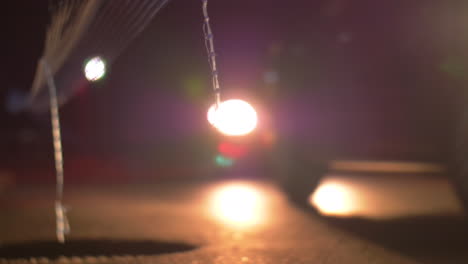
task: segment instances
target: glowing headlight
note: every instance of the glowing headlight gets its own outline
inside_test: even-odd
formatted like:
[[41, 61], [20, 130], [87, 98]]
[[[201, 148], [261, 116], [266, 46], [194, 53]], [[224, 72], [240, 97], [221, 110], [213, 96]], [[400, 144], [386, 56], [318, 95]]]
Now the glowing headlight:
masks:
[[218, 108], [214, 105], [209, 108], [207, 116], [208, 121], [222, 133], [227, 135], [234, 136], [240, 136], [245, 135], [251, 132], [256, 128], [258, 119], [257, 114], [255, 110], [251, 105], [246, 102], [242, 100], [235, 99], [231, 99], [220, 103]]

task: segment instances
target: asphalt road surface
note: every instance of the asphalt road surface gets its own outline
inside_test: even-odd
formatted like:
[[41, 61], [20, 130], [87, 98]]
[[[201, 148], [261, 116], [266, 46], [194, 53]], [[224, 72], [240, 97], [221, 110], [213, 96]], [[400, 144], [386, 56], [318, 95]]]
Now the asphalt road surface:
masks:
[[230, 181], [195, 183], [166, 183], [148, 185], [77, 187], [66, 189], [65, 201], [71, 208], [69, 215], [72, 231], [63, 247], [55, 242], [53, 189], [48, 186], [7, 189], [0, 193], [0, 263], [231, 263], [289, 263], [294, 264], [357, 263], [468, 263], [468, 224], [450, 186], [445, 179], [427, 176], [409, 177], [388, 175], [384, 177], [328, 175], [311, 200], [326, 216], [322, 216], [291, 206], [274, 185], [268, 182]]

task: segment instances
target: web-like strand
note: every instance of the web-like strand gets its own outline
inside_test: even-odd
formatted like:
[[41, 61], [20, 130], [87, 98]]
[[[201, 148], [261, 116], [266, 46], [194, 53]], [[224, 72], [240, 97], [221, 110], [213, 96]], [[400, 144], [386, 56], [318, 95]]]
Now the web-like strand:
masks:
[[56, 230], [57, 240], [61, 243], [65, 243], [65, 235], [69, 233], [70, 229], [66, 213], [66, 209], [62, 202], [63, 198], [64, 171], [63, 166], [63, 159], [62, 144], [59, 111], [56, 86], [54, 79], [47, 61], [43, 58], [41, 62], [45, 75], [49, 90], [50, 106], [51, 122], [53, 141], [56, 176], [56, 199], [55, 203], [56, 225]]

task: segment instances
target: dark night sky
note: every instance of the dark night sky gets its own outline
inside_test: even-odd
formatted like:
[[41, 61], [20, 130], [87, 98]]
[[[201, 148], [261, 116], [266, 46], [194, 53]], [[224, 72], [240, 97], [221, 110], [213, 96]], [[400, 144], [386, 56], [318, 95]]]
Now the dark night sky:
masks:
[[[367, 150], [361, 152], [368, 154], [377, 149], [388, 151], [406, 151], [414, 146], [421, 148], [437, 149], [447, 143], [453, 119], [454, 107], [459, 89], [465, 82], [465, 63], [468, 32], [463, 33], [463, 19], [468, 10], [463, 1], [402, 1], [340, 0], [318, 1], [297, 0], [287, 1], [230, 1], [212, 0], [209, 6], [214, 32], [222, 84], [226, 97], [237, 96], [247, 98], [263, 106], [284, 124], [291, 120], [301, 124], [301, 131], [291, 131], [300, 140], [308, 137], [337, 145], [339, 150], [357, 149], [350, 142], [361, 141]], [[211, 100], [208, 66], [202, 36], [201, 1], [173, 0], [155, 18], [150, 25], [121, 55], [113, 65], [107, 78], [102, 84], [90, 86], [75, 97], [63, 107], [64, 136], [68, 149], [113, 149], [117, 146], [144, 146], [170, 142], [189, 141], [210, 132], [205, 120], [205, 111]], [[31, 84], [36, 64], [42, 49], [44, 32], [48, 20], [47, 1], [25, 0], [3, 3], [3, 57], [7, 58], [2, 73], [1, 100], [5, 101], [7, 91], [14, 89], [27, 91]], [[22, 149], [15, 143], [19, 134], [37, 134], [38, 142], [47, 142], [47, 117], [28, 114], [15, 115], [7, 114], [3, 106], [0, 111], [3, 152]], [[279, 82], [271, 84], [264, 79], [268, 72], [279, 75]]]

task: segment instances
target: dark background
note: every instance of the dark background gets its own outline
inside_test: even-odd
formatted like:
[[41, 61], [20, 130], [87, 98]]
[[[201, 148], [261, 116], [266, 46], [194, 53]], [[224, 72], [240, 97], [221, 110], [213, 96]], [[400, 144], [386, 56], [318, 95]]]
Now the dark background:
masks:
[[[468, 31], [466, 17], [468, 6], [464, 1], [373, 1], [369, 0], [287, 1], [240, 1], [211, 1], [209, 6], [224, 98], [240, 97], [250, 101], [260, 109], [260, 126], [257, 132], [246, 140], [251, 148], [263, 148], [257, 142], [269, 135], [277, 139], [286, 138], [306, 151], [328, 158], [349, 158], [450, 161], [458, 112], [464, 101], [467, 65]], [[103, 82], [86, 86], [62, 108], [62, 118], [66, 171], [72, 181], [140, 180], [157, 178], [200, 177], [213, 174], [217, 143], [223, 140], [206, 122], [206, 111], [212, 100], [209, 71], [203, 39], [201, 1], [172, 0], [110, 67], [109, 73]], [[44, 36], [49, 17], [48, 1], [30, 1], [4, 2], [2, 10], [2, 49], [4, 58], [0, 90], [0, 146], [1, 166], [15, 169], [18, 181], [52, 181], [52, 146], [47, 113], [9, 113], [6, 107], [12, 93], [29, 90], [43, 48]], [[128, 179], [128, 171], [137, 176]]]

